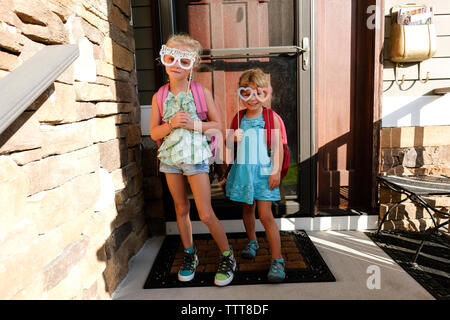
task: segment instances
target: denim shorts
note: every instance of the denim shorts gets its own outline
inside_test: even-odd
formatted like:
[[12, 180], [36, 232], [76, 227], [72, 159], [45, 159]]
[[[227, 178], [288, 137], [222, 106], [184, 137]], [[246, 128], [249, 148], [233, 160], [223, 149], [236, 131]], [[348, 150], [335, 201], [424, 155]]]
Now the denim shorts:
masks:
[[209, 165], [207, 161], [206, 160], [201, 163], [197, 164], [186, 164], [172, 165], [168, 165], [162, 162], [160, 162], [160, 166], [159, 168], [160, 172], [167, 173], [178, 174], [182, 174], [186, 176], [189, 176], [204, 173], [209, 173]]

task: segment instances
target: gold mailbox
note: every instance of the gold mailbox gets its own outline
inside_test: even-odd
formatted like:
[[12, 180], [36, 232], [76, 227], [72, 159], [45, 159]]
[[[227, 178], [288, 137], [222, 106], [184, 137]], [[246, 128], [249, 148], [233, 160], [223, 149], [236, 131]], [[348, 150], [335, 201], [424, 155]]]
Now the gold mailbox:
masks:
[[[436, 30], [433, 21], [433, 13], [432, 8], [424, 5], [411, 4], [401, 5], [391, 8], [390, 55], [390, 60], [396, 63], [394, 71], [397, 79], [397, 69], [399, 63], [414, 62], [419, 62], [419, 80], [421, 80], [420, 71], [420, 62], [429, 59], [434, 56], [437, 50], [436, 39]], [[425, 82], [429, 80], [429, 73], [427, 73], [427, 79]], [[402, 82], [400, 85], [404, 83], [404, 76]]]

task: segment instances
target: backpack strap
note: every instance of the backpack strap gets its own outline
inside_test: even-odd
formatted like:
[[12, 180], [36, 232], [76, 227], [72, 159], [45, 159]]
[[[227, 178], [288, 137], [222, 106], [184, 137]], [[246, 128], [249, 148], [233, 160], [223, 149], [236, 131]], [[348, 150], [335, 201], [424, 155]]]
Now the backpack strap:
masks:
[[207, 114], [208, 110], [204, 93], [203, 89], [200, 83], [198, 82], [192, 81], [191, 84], [191, 88], [193, 95], [195, 106], [196, 104], [197, 113], [199, 117], [202, 121], [207, 120]]
[[246, 112], [245, 108], [244, 110], [240, 110], [234, 117], [231, 124], [230, 129], [237, 130], [239, 128], [239, 124], [242, 120], [242, 119]]
[[[204, 93], [201, 84], [198, 82], [191, 81], [191, 88], [198, 115], [201, 120], [207, 120], [207, 114], [208, 110]], [[168, 96], [169, 88], [169, 83], [159, 88], [157, 94], [157, 98], [158, 108], [160, 113], [161, 119], [163, 116], [163, 112], [164, 102]]]
[[[274, 117], [276, 117], [280, 124], [280, 128], [282, 140], [283, 145], [287, 145], [287, 136], [285, 126], [283, 121], [279, 115], [271, 109], [263, 108], [263, 116], [265, 123], [265, 129], [268, 129], [270, 125], [270, 129], [274, 129]], [[247, 110], [240, 110], [234, 117], [231, 123], [230, 129], [237, 130], [238, 128], [238, 123], [240, 123], [246, 111]], [[268, 131], [268, 136], [266, 137], [267, 145], [270, 146], [271, 131]]]
[[163, 114], [164, 102], [167, 97], [169, 90], [169, 83], [161, 87], [160, 88], [157, 93], [157, 102], [161, 120], [162, 123]]
[[274, 118], [276, 117], [279, 121], [282, 141], [283, 149], [283, 158], [281, 166], [281, 180], [286, 176], [289, 169], [290, 161], [289, 151], [287, 143], [287, 138], [285, 126], [280, 116], [276, 112], [271, 109], [267, 109], [267, 112], [263, 113], [265, 122], [266, 122], [265, 127], [267, 133], [267, 145], [269, 156], [271, 156], [271, 130], [274, 129]]
[[[157, 93], [157, 105], [160, 115], [161, 123], [164, 123], [163, 119], [162, 121], [163, 115], [164, 102], [167, 97], [169, 90], [169, 83], [165, 85], [161, 87], [160, 87]], [[162, 144], [162, 140], [161, 139], [156, 141], [158, 146], [158, 149], [161, 144]]]
[[[194, 102], [198, 116], [202, 121], [207, 120], [207, 114], [208, 110], [204, 93], [203, 89], [200, 83], [192, 81], [191, 84], [191, 89], [193, 94]], [[161, 123], [164, 123], [163, 119], [162, 121], [163, 115], [164, 102], [168, 95], [170, 85], [169, 83], [159, 88], [157, 95], [157, 102], [159, 113], [160, 113]], [[159, 139], [157, 142], [158, 146], [163, 142]]]
[[281, 135], [282, 139], [282, 143], [283, 145], [287, 145], [287, 138], [286, 129], [283, 121], [279, 115], [275, 112], [273, 112], [274, 116], [275, 117], [277, 118], [280, 124]]
[[272, 109], [264, 108], [263, 111], [263, 116], [265, 123], [266, 138], [266, 142], [269, 154], [270, 156], [271, 152], [271, 135], [272, 131], [274, 128], [274, 113]]

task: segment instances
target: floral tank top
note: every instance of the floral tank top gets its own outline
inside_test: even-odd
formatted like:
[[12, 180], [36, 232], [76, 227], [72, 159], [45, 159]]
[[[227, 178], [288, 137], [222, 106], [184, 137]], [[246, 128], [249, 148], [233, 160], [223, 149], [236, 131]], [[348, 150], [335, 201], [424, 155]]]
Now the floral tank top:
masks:
[[[191, 164], [198, 164], [211, 157], [212, 153], [206, 136], [200, 132], [181, 128], [174, 128], [171, 133], [164, 138], [163, 142], [158, 150], [158, 157], [160, 161], [168, 165]], [[167, 122], [175, 116], [178, 111], [186, 111], [194, 121], [201, 121], [197, 113], [196, 108], [191, 90], [187, 93], [182, 91], [176, 96], [169, 91], [163, 107], [163, 121]]]

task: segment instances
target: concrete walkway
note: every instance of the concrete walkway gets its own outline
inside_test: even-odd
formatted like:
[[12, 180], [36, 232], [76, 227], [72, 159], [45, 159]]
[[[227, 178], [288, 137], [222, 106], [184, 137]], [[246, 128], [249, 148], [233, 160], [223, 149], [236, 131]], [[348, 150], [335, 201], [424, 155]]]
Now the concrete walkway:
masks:
[[[142, 300], [174, 299], [189, 300], [214, 300], [218, 299], [233, 300], [310, 300], [330, 299], [371, 300], [381, 299], [398, 300], [409, 299], [432, 300], [435, 299], [362, 232], [358, 231], [323, 231], [319, 232], [307, 232], [336, 279], [336, 282], [318, 283], [291, 283], [287, 284], [265, 285], [230, 286], [221, 288], [215, 287], [155, 289], [143, 289], [143, 286], [161, 245], [165, 237], [155, 237], [148, 240], [140, 251], [130, 260], [129, 273], [113, 294], [113, 299]], [[379, 270], [379, 281], [374, 280]]]

